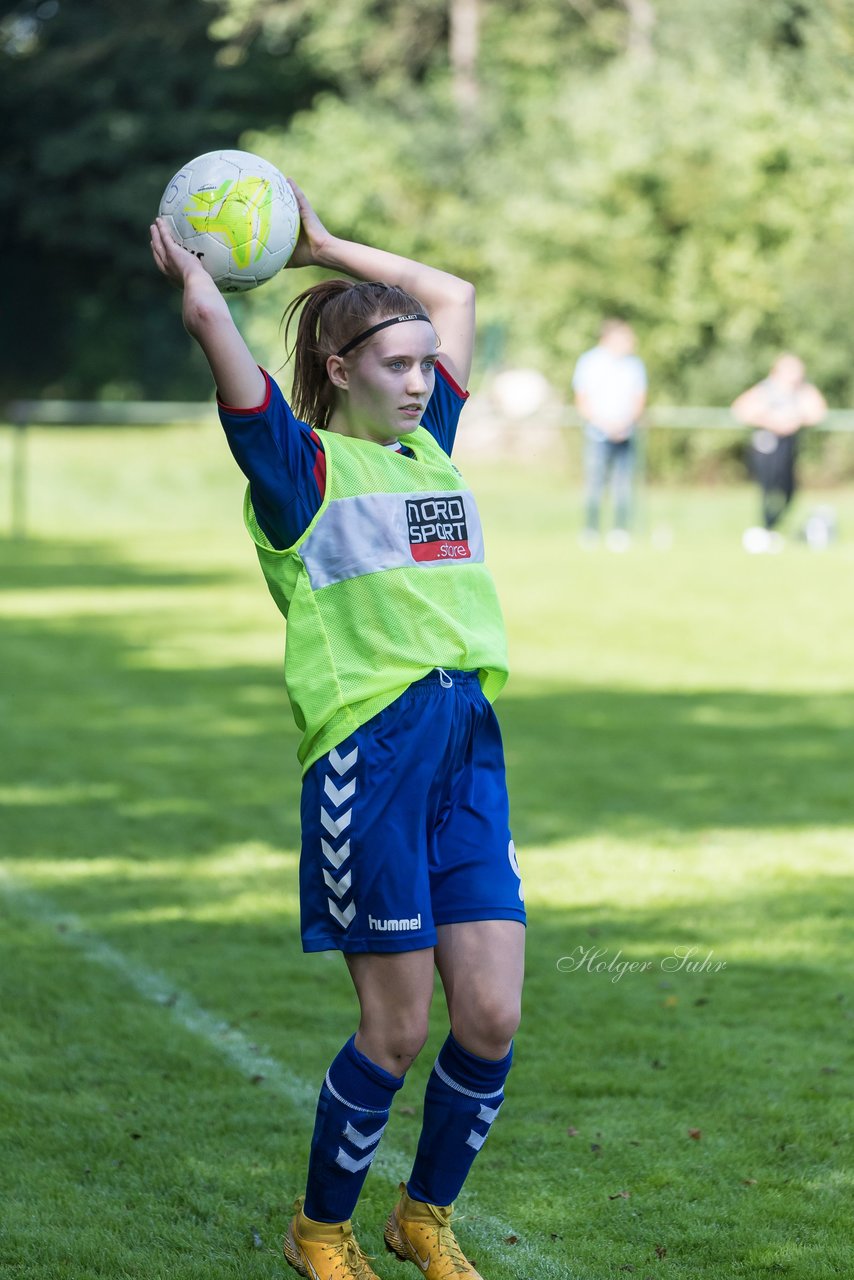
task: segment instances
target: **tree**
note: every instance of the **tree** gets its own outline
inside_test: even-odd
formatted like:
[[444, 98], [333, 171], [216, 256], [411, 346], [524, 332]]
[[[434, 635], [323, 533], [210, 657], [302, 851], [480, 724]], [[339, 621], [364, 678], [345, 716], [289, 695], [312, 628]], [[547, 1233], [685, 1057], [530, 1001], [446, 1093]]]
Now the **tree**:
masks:
[[89, 0], [82, 5], [49, 0], [24, 0], [0, 23], [0, 133], [4, 163], [0, 171], [0, 219], [4, 228], [6, 288], [17, 301], [0, 319], [0, 388], [6, 396], [38, 393], [89, 397], [107, 389], [113, 394], [166, 396], [186, 391], [199, 393], [206, 382], [200, 365], [187, 383], [187, 349], [165, 317], [163, 285], [150, 264], [147, 229], [169, 176], [186, 160], [208, 149], [237, 145], [245, 127], [286, 122], [294, 106], [307, 100], [320, 83], [297, 56], [282, 62], [259, 50], [238, 66], [220, 60], [224, 45], [209, 38], [211, 6], [201, 0], [150, 0], [130, 7], [121, 0]]
[[[3, 321], [0, 373], [5, 385], [83, 394], [118, 383], [128, 391], [197, 393], [207, 382], [202, 370], [188, 376], [188, 347], [164, 319], [162, 286], [148, 264], [145, 227], [167, 178], [185, 159], [212, 146], [241, 142], [300, 178], [330, 224], [344, 235], [391, 240], [399, 251], [434, 260], [477, 281], [483, 332], [503, 336], [508, 359], [538, 364], [563, 385], [574, 357], [594, 337], [602, 313], [624, 311], [641, 335], [658, 398], [725, 400], [759, 374], [781, 344], [800, 349], [820, 385], [840, 403], [854, 394], [846, 339], [854, 197], [847, 189], [854, 153], [854, 105], [845, 55], [854, 49], [853, 0], [717, 0], [714, 25], [694, 0], [342, 0], [330, 7], [308, 0], [153, 0], [128, 11], [120, 0], [23, 0], [0, 25], [0, 123], [8, 162], [0, 174], [0, 209], [14, 249], [6, 274], [22, 301]], [[240, 302], [254, 343], [274, 360], [287, 277]]]
[[[320, 98], [285, 131], [255, 135], [255, 145], [290, 163], [333, 226], [355, 237], [391, 236], [397, 250], [429, 259], [476, 280], [483, 331], [504, 334], [505, 359], [536, 365], [565, 387], [575, 356], [594, 339], [603, 313], [625, 313], [642, 337], [658, 400], [726, 402], [767, 367], [778, 349], [792, 346], [805, 356], [812, 375], [837, 403], [849, 403], [854, 391], [847, 339], [847, 301], [854, 283], [850, 249], [854, 202], [848, 179], [854, 160], [854, 96], [837, 76], [834, 46], [854, 25], [817, 3], [752, 6], [741, 0], [721, 0], [731, 24], [713, 37], [690, 0], [658, 0], [645, 56], [632, 54], [626, 3], [497, 0], [482, 11], [478, 59], [478, 104], [472, 128], [460, 130], [450, 66], [437, 67], [419, 91], [393, 102], [369, 90]], [[260, 333], [270, 296], [253, 299], [251, 324]]]

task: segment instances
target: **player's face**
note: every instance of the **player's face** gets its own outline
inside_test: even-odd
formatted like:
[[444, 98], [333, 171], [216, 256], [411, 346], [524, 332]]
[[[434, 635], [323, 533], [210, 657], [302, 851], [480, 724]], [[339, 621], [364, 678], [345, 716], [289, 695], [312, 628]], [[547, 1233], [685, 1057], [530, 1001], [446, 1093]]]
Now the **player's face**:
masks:
[[383, 443], [395, 440], [418, 426], [434, 388], [437, 345], [436, 333], [428, 321], [408, 321], [381, 331], [354, 353], [352, 361], [348, 360], [347, 407], [348, 427], [353, 435]]

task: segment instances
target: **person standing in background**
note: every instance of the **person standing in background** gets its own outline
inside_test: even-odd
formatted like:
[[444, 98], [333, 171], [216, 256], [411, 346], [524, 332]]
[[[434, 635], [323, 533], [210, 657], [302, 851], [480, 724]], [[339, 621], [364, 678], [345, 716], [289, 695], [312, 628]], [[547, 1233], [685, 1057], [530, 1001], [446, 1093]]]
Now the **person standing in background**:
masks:
[[818, 424], [827, 413], [827, 403], [815, 386], [806, 381], [804, 361], [792, 353], [783, 353], [777, 359], [767, 377], [741, 394], [732, 404], [731, 411], [738, 421], [753, 428], [749, 458], [750, 468], [761, 489], [762, 525], [748, 528], [743, 535], [744, 549], [752, 553], [776, 552], [782, 549], [783, 539], [777, 527], [792, 501], [796, 488], [796, 462], [798, 437], [802, 427]]
[[576, 406], [585, 424], [585, 522], [582, 538], [584, 545], [594, 545], [599, 540], [601, 504], [607, 480], [611, 477], [613, 493], [613, 527], [607, 536], [606, 544], [611, 550], [624, 551], [629, 547], [632, 499], [636, 454], [636, 428], [646, 403], [647, 377], [644, 363], [635, 353], [635, 335], [630, 325], [620, 318], [609, 318], [603, 323], [598, 344], [581, 355], [576, 365], [572, 382]]

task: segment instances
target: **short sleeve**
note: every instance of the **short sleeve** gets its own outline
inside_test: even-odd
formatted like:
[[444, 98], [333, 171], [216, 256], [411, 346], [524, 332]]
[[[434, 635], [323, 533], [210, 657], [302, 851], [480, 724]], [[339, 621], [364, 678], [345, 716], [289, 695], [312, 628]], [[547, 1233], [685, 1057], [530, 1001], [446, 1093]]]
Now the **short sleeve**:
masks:
[[581, 355], [576, 363], [572, 378], [572, 387], [575, 392], [584, 394], [586, 377], [590, 362], [590, 353], [588, 352]]
[[452, 451], [461, 412], [468, 397], [468, 393], [461, 389], [441, 363], [437, 363], [434, 389], [420, 424], [429, 432], [444, 451], [450, 455]]
[[293, 545], [302, 535], [320, 508], [325, 490], [325, 456], [319, 435], [307, 424], [296, 418], [276, 382], [263, 369], [268, 391], [264, 402], [254, 409], [234, 408], [218, 402], [219, 415], [231, 452], [249, 484], [251, 499], [259, 526], [274, 547], [281, 550]]

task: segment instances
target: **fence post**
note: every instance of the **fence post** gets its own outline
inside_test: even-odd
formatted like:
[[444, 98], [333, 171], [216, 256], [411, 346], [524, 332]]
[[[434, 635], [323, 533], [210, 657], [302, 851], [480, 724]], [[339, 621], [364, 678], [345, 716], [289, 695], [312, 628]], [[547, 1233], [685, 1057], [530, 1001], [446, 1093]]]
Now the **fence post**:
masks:
[[27, 519], [27, 490], [28, 486], [27, 463], [28, 425], [25, 420], [18, 420], [13, 423], [11, 481], [11, 536], [15, 539], [25, 539], [27, 535], [26, 531]]

